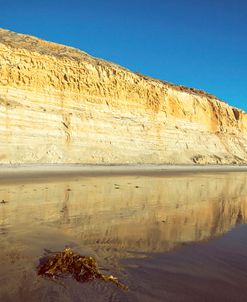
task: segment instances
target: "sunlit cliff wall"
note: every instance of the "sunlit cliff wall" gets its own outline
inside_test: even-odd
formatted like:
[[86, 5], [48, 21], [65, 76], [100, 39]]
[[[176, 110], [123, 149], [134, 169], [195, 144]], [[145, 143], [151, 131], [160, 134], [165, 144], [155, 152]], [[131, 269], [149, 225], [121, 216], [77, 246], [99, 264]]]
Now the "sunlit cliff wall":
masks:
[[0, 150], [0, 163], [172, 163], [247, 163], [247, 114], [222, 102], [213, 96], [198, 90], [177, 86], [134, 73], [117, 65], [90, 56], [76, 49], [0, 29], [0, 129], [1, 133]]

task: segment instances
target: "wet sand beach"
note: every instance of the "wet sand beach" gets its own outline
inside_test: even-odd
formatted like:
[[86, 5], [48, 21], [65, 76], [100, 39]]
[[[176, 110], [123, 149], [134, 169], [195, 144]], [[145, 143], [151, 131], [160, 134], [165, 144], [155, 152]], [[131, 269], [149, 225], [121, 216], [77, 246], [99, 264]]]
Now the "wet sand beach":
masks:
[[[247, 176], [246, 167], [191, 167], [191, 171], [185, 166], [175, 167], [159, 166], [151, 170], [150, 166], [140, 167], [93, 167], [40, 165], [35, 167], [0, 167], [0, 200], [5, 200], [0, 205], [0, 301], [198, 301], [246, 301], [247, 261], [247, 238], [246, 234], [247, 208]], [[102, 272], [115, 275], [130, 288], [128, 292], [98, 280], [83, 284], [78, 283], [69, 278], [62, 280], [62, 284], [38, 276], [36, 268], [45, 249], [56, 251], [62, 250], [65, 246], [69, 246], [81, 254], [95, 257]]]
[[0, 166], [0, 181], [4, 179], [10, 180], [18, 178], [25, 179], [46, 178], [63, 177], [81, 175], [87, 176], [116, 175], [141, 175], [145, 176], [152, 175], [156, 176], [160, 175], [162, 176], [168, 173], [171, 173], [180, 175], [183, 173], [196, 173], [219, 172], [234, 172], [247, 171], [247, 165], [151, 165], [153, 164], [145, 165], [92, 165], [70, 164], [22, 164], [18, 165], [4, 164]]

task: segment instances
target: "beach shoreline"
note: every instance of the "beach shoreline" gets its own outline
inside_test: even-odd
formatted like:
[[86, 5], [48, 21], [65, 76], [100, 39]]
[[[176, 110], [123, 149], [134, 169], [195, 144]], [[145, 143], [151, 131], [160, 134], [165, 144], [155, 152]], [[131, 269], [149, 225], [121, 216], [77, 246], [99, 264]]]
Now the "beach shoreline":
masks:
[[181, 175], [179, 174], [202, 173], [232, 172], [247, 172], [247, 165], [156, 165], [152, 164], [136, 165], [114, 165], [66, 164], [20, 164], [16, 165], [4, 164], [0, 166], [0, 181], [20, 178], [23, 179], [28, 179], [58, 177], [87, 176], [101, 176], [124, 175], [155, 175], [159, 176], [172, 174]]

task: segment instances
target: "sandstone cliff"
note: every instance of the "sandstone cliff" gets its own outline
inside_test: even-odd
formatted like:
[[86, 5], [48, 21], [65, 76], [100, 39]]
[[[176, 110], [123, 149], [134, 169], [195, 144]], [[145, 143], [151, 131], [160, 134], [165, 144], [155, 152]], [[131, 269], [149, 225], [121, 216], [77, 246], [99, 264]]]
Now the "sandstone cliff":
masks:
[[0, 153], [0, 163], [154, 163], [247, 163], [247, 114], [240, 110], [230, 106], [213, 96], [198, 90], [177, 86], [137, 74], [119, 66], [100, 59], [94, 58], [79, 50], [28, 36], [0, 29], [0, 128], [1, 132]]

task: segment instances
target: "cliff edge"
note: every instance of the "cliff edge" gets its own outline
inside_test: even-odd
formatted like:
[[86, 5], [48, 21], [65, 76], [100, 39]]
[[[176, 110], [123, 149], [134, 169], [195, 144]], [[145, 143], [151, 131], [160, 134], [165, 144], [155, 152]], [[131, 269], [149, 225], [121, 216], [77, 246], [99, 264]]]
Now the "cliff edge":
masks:
[[211, 95], [199, 90], [178, 86], [135, 73], [115, 64], [95, 58], [77, 49], [45, 41], [37, 38], [0, 29], [0, 128], [1, 132], [0, 153], [0, 163], [72, 163], [113, 164], [149, 163], [160, 164], [187, 164], [191, 163], [206, 164], [247, 164], [247, 114], [241, 110], [230, 106]]

